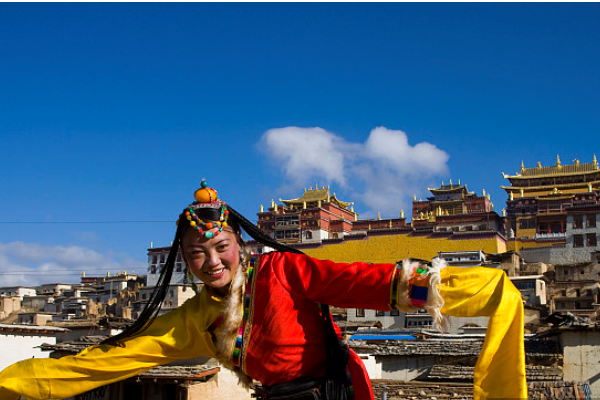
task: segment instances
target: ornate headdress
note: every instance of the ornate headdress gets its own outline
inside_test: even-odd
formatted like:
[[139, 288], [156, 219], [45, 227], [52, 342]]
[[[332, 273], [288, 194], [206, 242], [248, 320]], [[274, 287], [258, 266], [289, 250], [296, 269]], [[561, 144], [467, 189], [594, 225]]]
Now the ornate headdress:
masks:
[[[208, 187], [207, 181], [203, 179], [201, 183], [201, 188], [195, 191], [194, 196], [196, 201], [188, 206], [181, 215], [177, 223], [183, 218], [188, 219], [190, 227], [197, 230], [199, 234], [209, 239], [217, 236], [228, 224], [229, 211], [226, 203], [218, 198], [217, 191]], [[213, 220], [203, 220], [196, 214], [200, 210], [213, 210], [218, 212], [218, 221], [217, 217]]]

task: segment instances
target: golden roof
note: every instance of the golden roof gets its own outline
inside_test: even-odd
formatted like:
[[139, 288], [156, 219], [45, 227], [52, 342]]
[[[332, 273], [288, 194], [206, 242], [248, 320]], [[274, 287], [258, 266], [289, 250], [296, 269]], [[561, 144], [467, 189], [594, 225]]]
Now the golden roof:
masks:
[[523, 162], [521, 166], [520, 172], [515, 175], [509, 175], [502, 173], [504, 178], [511, 179], [525, 179], [549, 177], [586, 174], [598, 172], [600, 169], [595, 154], [592, 163], [581, 163], [576, 159], [574, 160], [574, 164], [566, 165], [562, 165], [558, 156], [557, 157], [557, 161], [555, 166], [544, 167], [538, 162], [537, 166], [533, 168], [525, 168]]
[[450, 183], [446, 185], [442, 182], [441, 186], [438, 188], [428, 188], [428, 190], [433, 193], [431, 194], [437, 195], [435, 194], [454, 193], [466, 192], [468, 191], [466, 185], [461, 185], [460, 180], [459, 180], [458, 184], [453, 184], [451, 179]]
[[355, 203], [351, 202], [344, 202], [336, 198], [335, 192], [332, 196], [329, 188], [324, 188], [318, 189], [317, 185], [314, 190], [312, 187], [304, 191], [302, 197], [296, 199], [292, 199], [286, 200], [280, 198], [279, 201], [283, 202], [287, 206], [302, 204], [305, 202], [309, 203], [321, 201], [334, 203], [338, 205], [343, 208], [346, 208]]

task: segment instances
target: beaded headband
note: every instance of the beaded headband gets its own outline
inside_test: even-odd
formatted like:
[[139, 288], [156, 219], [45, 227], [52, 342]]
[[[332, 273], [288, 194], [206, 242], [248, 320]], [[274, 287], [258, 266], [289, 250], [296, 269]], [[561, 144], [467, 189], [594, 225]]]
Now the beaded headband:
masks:
[[[218, 195], [216, 190], [209, 188], [207, 182], [203, 179], [201, 183], [201, 188], [195, 191], [194, 196], [196, 201], [188, 206], [180, 216], [180, 219], [185, 218], [189, 221], [190, 226], [198, 231], [198, 233], [208, 239], [215, 237], [228, 225], [227, 221], [229, 214], [226, 203], [218, 199]], [[220, 209], [219, 221], [205, 221], [199, 218], [195, 211], [202, 208]]]

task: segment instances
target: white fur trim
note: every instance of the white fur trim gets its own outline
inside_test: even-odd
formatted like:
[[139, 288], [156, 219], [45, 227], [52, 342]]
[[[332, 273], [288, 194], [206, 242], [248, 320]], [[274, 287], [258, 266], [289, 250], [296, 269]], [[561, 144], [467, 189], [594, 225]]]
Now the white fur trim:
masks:
[[243, 322], [243, 301], [247, 279], [247, 274], [245, 265], [241, 264], [232, 281], [229, 294], [226, 298], [223, 307], [223, 320], [220, 327], [216, 329], [217, 339], [217, 359], [222, 365], [237, 374], [241, 385], [246, 388], [250, 388], [252, 384], [252, 379], [245, 374], [238, 368], [234, 366], [232, 356], [236, 340], [241, 326]]
[[427, 304], [425, 308], [432, 317], [434, 322], [433, 327], [443, 332], [447, 331], [447, 318], [441, 314], [441, 309], [444, 305], [444, 301], [440, 293], [441, 287], [441, 270], [447, 266], [447, 264], [445, 260], [436, 257], [432, 262], [432, 267], [429, 268], [428, 276], [430, 277]]

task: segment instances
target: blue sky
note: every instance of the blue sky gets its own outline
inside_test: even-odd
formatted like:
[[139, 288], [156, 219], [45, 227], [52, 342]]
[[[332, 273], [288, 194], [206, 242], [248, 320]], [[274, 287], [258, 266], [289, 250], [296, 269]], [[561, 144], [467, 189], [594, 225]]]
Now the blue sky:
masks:
[[502, 172], [515, 174], [523, 160], [526, 166], [554, 164], [557, 154], [564, 163], [593, 161], [599, 129], [600, 5], [591, 3], [502, 3], [488, 4], [466, 3], [261, 3], [257, 4], [147, 3], [0, 3], [0, 275], [1, 285], [77, 282], [82, 270], [90, 274], [145, 269], [147, 247], [169, 245], [174, 232], [174, 220], [204, 177], [230, 203], [254, 221], [261, 204], [267, 206], [272, 198], [294, 198], [314, 184], [329, 185], [343, 201], [353, 201], [360, 215], [397, 217], [401, 208], [409, 214], [412, 197], [427, 198], [427, 188], [459, 179], [473, 191], [490, 193], [498, 213], [506, 203]]

